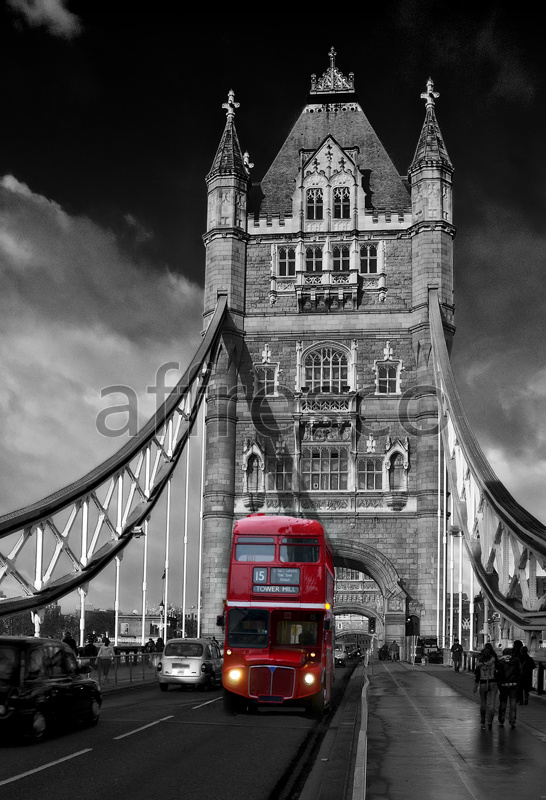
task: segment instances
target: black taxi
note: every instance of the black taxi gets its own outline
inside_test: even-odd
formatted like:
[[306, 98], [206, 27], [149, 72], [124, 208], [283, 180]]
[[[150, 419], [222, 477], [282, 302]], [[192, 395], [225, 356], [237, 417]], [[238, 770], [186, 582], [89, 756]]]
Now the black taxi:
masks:
[[80, 666], [72, 649], [61, 641], [47, 638], [1, 635], [0, 640], [0, 738], [16, 733], [36, 741], [43, 739], [52, 729], [79, 723], [94, 725], [98, 722], [102, 700], [100, 688], [97, 682], [88, 676], [89, 667]]

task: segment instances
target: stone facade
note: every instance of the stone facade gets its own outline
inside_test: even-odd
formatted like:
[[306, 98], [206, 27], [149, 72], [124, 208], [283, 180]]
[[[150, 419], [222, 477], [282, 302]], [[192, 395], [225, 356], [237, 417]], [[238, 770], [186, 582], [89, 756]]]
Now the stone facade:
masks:
[[[227, 292], [231, 315], [208, 394], [206, 475], [204, 495], [203, 632], [213, 634], [216, 617], [222, 610], [233, 522], [249, 512], [286, 513], [320, 519], [333, 546], [335, 564], [364, 572], [377, 583], [384, 599], [377, 618], [386, 641], [403, 638], [407, 613], [419, 615], [421, 635], [435, 634], [438, 569], [438, 435], [428, 328], [428, 290], [438, 288], [448, 336], [453, 332], [451, 184], [452, 169], [436, 120], [432, 82], [427, 83], [425, 121], [407, 179], [400, 177], [358, 103], [352, 79], [341, 75], [330, 52], [330, 69], [317, 81], [300, 116], [259, 187], [250, 188], [248, 157], [241, 153], [234, 126], [235, 104], [230, 94], [225, 132], [208, 180], [209, 194], [205, 320], [219, 291]], [[239, 197], [246, 184], [249, 197], [221, 225], [217, 198]]]

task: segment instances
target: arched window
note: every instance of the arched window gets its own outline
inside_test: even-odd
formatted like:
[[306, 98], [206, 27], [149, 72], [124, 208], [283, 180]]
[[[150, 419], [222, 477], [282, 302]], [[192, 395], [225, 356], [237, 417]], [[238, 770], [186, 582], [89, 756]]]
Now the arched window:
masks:
[[392, 491], [403, 491], [406, 487], [405, 479], [404, 460], [402, 454], [397, 452], [391, 458], [389, 464], [389, 489]]
[[361, 246], [360, 251], [360, 272], [363, 274], [377, 274], [378, 268], [377, 246], [372, 244], [366, 244]]
[[348, 246], [334, 246], [332, 251], [333, 255], [333, 271], [349, 271], [350, 267], [350, 250]]
[[306, 211], [308, 220], [323, 220], [323, 190], [320, 188], [312, 188], [307, 190], [306, 195]]
[[260, 491], [260, 461], [256, 455], [251, 455], [248, 460], [247, 465], [247, 491], [252, 493]]
[[322, 247], [307, 247], [305, 257], [305, 266], [307, 272], [322, 272]]
[[335, 187], [333, 191], [333, 203], [334, 219], [350, 219], [350, 191], [349, 187]]
[[295, 264], [296, 258], [295, 249], [290, 247], [281, 247], [278, 251], [278, 275], [282, 277], [293, 276], [295, 275]]
[[348, 353], [325, 346], [310, 352], [305, 356], [304, 364], [305, 386], [310, 393], [344, 393], [349, 391], [348, 380]]

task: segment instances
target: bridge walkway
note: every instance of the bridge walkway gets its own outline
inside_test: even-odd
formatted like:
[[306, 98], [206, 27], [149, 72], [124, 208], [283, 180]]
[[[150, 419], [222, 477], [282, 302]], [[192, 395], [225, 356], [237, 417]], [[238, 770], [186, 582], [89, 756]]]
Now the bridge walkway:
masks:
[[474, 678], [472, 673], [456, 673], [448, 666], [372, 661], [367, 670], [368, 689], [364, 693], [361, 733], [351, 800], [436, 800], [439, 796], [453, 800], [512, 800], [522, 795], [527, 800], [541, 800], [545, 797], [544, 768], [546, 757], [546, 696], [532, 693], [527, 706], [517, 706], [517, 725], [513, 730], [507, 722], [501, 728], [496, 715], [491, 730], [481, 728], [478, 697], [473, 691]]

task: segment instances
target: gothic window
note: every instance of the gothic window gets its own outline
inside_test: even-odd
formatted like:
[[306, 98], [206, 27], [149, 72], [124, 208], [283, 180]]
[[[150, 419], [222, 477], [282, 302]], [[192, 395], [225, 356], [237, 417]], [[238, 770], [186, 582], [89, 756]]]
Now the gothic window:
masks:
[[305, 356], [304, 365], [305, 387], [311, 393], [345, 393], [349, 391], [348, 380], [348, 353], [328, 346], [324, 346], [310, 352]]
[[273, 491], [290, 491], [292, 488], [292, 459], [287, 456], [282, 457], [270, 458], [268, 462], [267, 478], [268, 484], [268, 490]]
[[333, 203], [334, 219], [350, 219], [350, 191], [349, 187], [335, 187], [333, 191]]
[[399, 373], [399, 363], [378, 363], [376, 367], [376, 390], [378, 394], [395, 394], [399, 393], [398, 381]]
[[307, 247], [305, 254], [305, 267], [307, 272], [322, 272], [322, 247]]
[[340, 271], [349, 271], [350, 265], [350, 250], [348, 246], [334, 246], [332, 251], [333, 255], [333, 271], [339, 272]]
[[278, 276], [283, 277], [294, 276], [295, 274], [296, 253], [294, 248], [288, 247], [281, 247], [278, 251]]
[[257, 456], [251, 455], [247, 463], [247, 492], [258, 492], [260, 488], [260, 462]]
[[277, 364], [263, 364], [255, 366], [255, 385], [256, 393], [266, 396], [276, 395], [277, 372], [278, 366]]
[[394, 453], [389, 462], [389, 489], [392, 491], [403, 491], [406, 487], [406, 479], [404, 465], [404, 459], [401, 453]]
[[320, 188], [312, 188], [307, 190], [306, 197], [307, 219], [310, 220], [323, 220], [323, 190]]
[[302, 487], [303, 491], [321, 490], [325, 491], [334, 490], [346, 490], [348, 486], [349, 454], [348, 448], [335, 446], [320, 446], [316, 447], [302, 447], [301, 468], [301, 475]]
[[378, 268], [378, 263], [377, 246], [375, 245], [366, 244], [361, 246], [360, 251], [360, 272], [363, 274], [377, 274]]
[[358, 490], [382, 490], [383, 486], [383, 464], [381, 458], [368, 458], [359, 458], [357, 466], [358, 474]]

